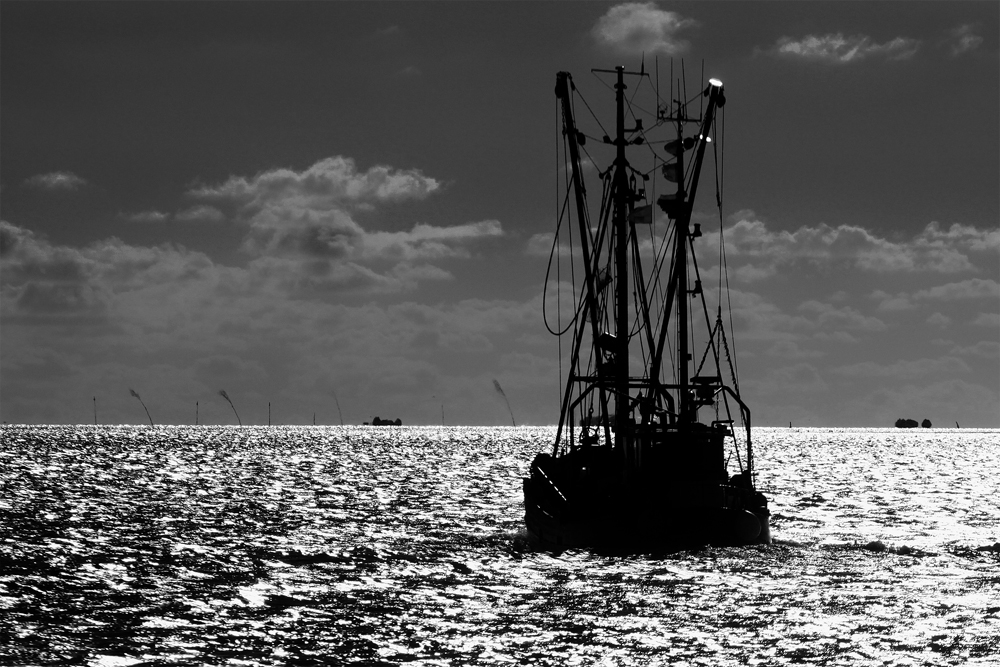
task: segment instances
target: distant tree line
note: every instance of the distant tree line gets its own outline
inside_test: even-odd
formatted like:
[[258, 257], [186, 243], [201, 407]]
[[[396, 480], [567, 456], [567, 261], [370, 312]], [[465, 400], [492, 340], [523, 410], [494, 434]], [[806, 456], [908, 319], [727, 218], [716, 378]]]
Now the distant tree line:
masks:
[[900, 418], [896, 420], [895, 425], [898, 428], [916, 428], [918, 425], [924, 428], [931, 428], [932, 424], [930, 420], [926, 418], [918, 424], [917, 420]]

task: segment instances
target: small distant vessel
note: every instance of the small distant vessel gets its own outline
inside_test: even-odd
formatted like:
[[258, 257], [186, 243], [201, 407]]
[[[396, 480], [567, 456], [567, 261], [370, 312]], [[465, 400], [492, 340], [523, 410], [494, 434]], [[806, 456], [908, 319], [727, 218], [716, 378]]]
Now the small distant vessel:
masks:
[[[402, 426], [402, 421], [398, 418], [394, 420], [386, 419], [381, 419], [377, 416], [372, 419], [371, 425], [378, 426]], [[364, 422], [364, 425], [369, 425], [369, 422]]]
[[[616, 119], [614, 139], [606, 135], [587, 156], [589, 174], [597, 171], [603, 197], [595, 218], [588, 207], [582, 151], [588, 136], [577, 127], [574, 109], [579, 94], [569, 73], [558, 73], [555, 92], [561, 104], [567, 180], [556, 239], [572, 237], [577, 247], [550, 255], [575, 257], [573, 298], [560, 297], [575, 306], [572, 321], [549, 331], [570, 337], [568, 375], [562, 396], [559, 423], [551, 451], [537, 454], [523, 483], [526, 528], [530, 540], [544, 548], [584, 547], [627, 552], [770, 543], [768, 500], [756, 488], [749, 409], [740, 395], [731, 348], [723, 324], [727, 285], [720, 237], [719, 285], [713, 321], [694, 253], [696, 239], [702, 236], [701, 224], [690, 222], [701, 169], [715, 130], [716, 113], [725, 103], [723, 84], [714, 78], [689, 101], [679, 81], [665, 105], [656, 93], [655, 115], [645, 127], [639, 110], [655, 106], [626, 96], [626, 77], [653, 88], [647, 73], [617, 69], [592, 71], [615, 77]], [[657, 186], [646, 182], [659, 170], [669, 189], [654, 200], [664, 215], [654, 226], [652, 204]], [[600, 143], [612, 146], [606, 168], [596, 164]], [[704, 331], [694, 338], [695, 314], [704, 315]], [[688, 110], [696, 98], [703, 102], [695, 117]], [[628, 159], [630, 152], [645, 160], [641, 167]], [[571, 224], [571, 201], [575, 204], [577, 228]], [[695, 339], [705, 348], [693, 357]], [[706, 421], [699, 418], [699, 411], [713, 413]]]

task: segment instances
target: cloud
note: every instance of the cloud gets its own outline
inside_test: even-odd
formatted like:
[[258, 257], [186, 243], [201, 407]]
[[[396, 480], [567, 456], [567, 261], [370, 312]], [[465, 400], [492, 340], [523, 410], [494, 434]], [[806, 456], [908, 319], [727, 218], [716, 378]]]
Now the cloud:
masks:
[[[397, 170], [387, 166], [375, 166], [361, 173], [352, 159], [339, 156], [323, 159], [304, 170], [274, 169], [249, 178], [233, 176], [220, 185], [200, 187], [188, 193], [191, 197], [236, 207], [235, 221], [247, 227], [242, 249], [253, 257], [250, 269], [285, 288], [297, 291], [330, 288], [382, 292], [412, 289], [419, 281], [451, 279], [450, 272], [431, 263], [440, 260], [471, 257], [473, 244], [504, 235], [500, 221], [484, 220], [446, 227], [418, 221], [408, 230], [383, 230], [364, 228], [355, 218], [359, 212], [375, 224], [382, 208], [403, 202], [423, 199], [439, 191], [442, 184], [416, 170]], [[223, 215], [216, 209], [205, 205], [197, 208], [203, 217]]]
[[913, 309], [914, 305], [906, 294], [893, 295], [881, 290], [876, 290], [871, 294], [871, 298], [879, 300], [878, 309], [884, 311], [903, 311]]
[[976, 33], [976, 27], [971, 24], [963, 24], [949, 31], [948, 36], [947, 43], [950, 49], [952, 56], [957, 56], [974, 50], [980, 47], [983, 41], [982, 37]]
[[217, 208], [206, 205], [199, 205], [184, 210], [176, 214], [175, 218], [179, 221], [193, 221], [216, 222], [221, 221], [225, 219], [225, 214]]
[[263, 207], [278, 201], [296, 204], [301, 207], [328, 209], [336, 205], [342, 207], [425, 198], [442, 187], [437, 180], [425, 176], [418, 170], [395, 170], [386, 166], [375, 166], [364, 172], [358, 172], [353, 159], [339, 156], [322, 159], [300, 173], [285, 167], [267, 171], [250, 178], [233, 176], [218, 186], [205, 186], [192, 190], [189, 194], [197, 198], [228, 200], [249, 207]]
[[0, 257], [4, 265], [0, 279], [0, 308], [6, 317], [13, 319], [28, 317], [67, 318], [102, 320], [107, 317], [113, 303], [121, 294], [155, 286], [170, 285], [176, 286], [187, 281], [204, 279], [214, 265], [205, 255], [169, 245], [150, 247], [131, 246], [113, 238], [93, 243], [83, 248], [53, 245], [30, 231], [0, 220]]
[[955, 346], [948, 353], [952, 355], [975, 356], [982, 357], [988, 360], [994, 361], [1000, 358], [1000, 341], [993, 340], [991, 341], [981, 341], [969, 346]]
[[996, 330], [1000, 329], [1000, 313], [979, 313], [972, 322], [973, 325], [978, 326], [983, 326], [992, 328]]
[[154, 210], [143, 211], [132, 214], [122, 215], [126, 220], [141, 223], [159, 223], [168, 221], [171, 217], [169, 213], [162, 212]]
[[990, 279], [973, 278], [959, 282], [950, 283], [915, 292], [913, 298], [919, 300], [939, 300], [950, 301], [958, 299], [972, 299], [987, 298], [1000, 299], [1000, 282]]
[[800, 39], [784, 36], [780, 37], [770, 52], [780, 57], [797, 58], [811, 61], [844, 64], [856, 62], [873, 57], [884, 57], [890, 60], [904, 60], [913, 56], [919, 48], [920, 42], [913, 38], [897, 37], [880, 45], [865, 35], [845, 36], [841, 33], [831, 33], [822, 36], [808, 35]]
[[33, 176], [25, 181], [26, 185], [52, 191], [73, 191], [87, 184], [86, 180], [71, 172], [65, 171], [58, 171]]
[[[736, 214], [737, 221], [726, 230], [726, 250], [735, 276], [750, 280], [766, 278], [776, 274], [782, 265], [810, 266], [822, 270], [838, 267], [847, 267], [877, 273], [910, 273], [920, 271], [939, 273], [971, 272], [976, 270], [969, 255], [997, 248], [1000, 238], [998, 230], [982, 230], [957, 224], [944, 231], [936, 222], [930, 223], [921, 234], [908, 241], [895, 241], [880, 237], [867, 229], [852, 225], [831, 226], [823, 224], [814, 227], [804, 226], [794, 231], [772, 231], [750, 211], [742, 211]], [[718, 232], [705, 234], [707, 245], [717, 244]]]
[[453, 257], [469, 257], [467, 245], [472, 242], [488, 238], [502, 236], [503, 232], [500, 222], [493, 219], [449, 227], [436, 227], [425, 224], [417, 224], [410, 232], [373, 232], [365, 235], [361, 246], [361, 257], [365, 259], [400, 259], [409, 261]]
[[820, 331], [838, 331], [851, 330], [871, 332], [884, 331], [887, 327], [882, 321], [875, 317], [867, 316], [848, 306], [838, 307], [813, 300], [809, 300], [801, 304], [797, 309], [811, 319]]
[[[547, 258], [555, 254], [561, 257], [569, 257], [571, 254], [578, 259], [582, 257], [582, 249], [573, 236], [573, 247], [569, 246], [569, 237], [564, 235], [560, 239], [560, 244], [553, 250], [553, 242], [555, 238], [555, 234], [551, 232], [532, 234], [524, 247], [524, 251], [527, 256], [534, 257]], [[640, 252], [644, 253], [644, 261], [649, 252], [650, 243], [647, 239], [640, 243]]]
[[609, 47], [621, 53], [632, 54], [648, 54], [661, 53], [669, 55], [684, 53], [689, 47], [689, 43], [676, 36], [681, 30], [697, 26], [698, 22], [692, 19], [684, 18], [674, 12], [662, 10], [653, 2], [646, 3], [625, 3], [613, 6], [599, 19], [592, 30], [593, 37], [600, 45]]
[[926, 321], [928, 325], [940, 328], [948, 328], [951, 324], [951, 318], [939, 312], [936, 312], [929, 316]]
[[[1000, 299], [1000, 284], [991, 279], [972, 278], [964, 281], [948, 283], [917, 291], [913, 293], [900, 292], [894, 295], [888, 293], [881, 290], [876, 290], [870, 295], [872, 299], [879, 300], [878, 309], [884, 311], [905, 311], [914, 309], [919, 301], [935, 301], [951, 303], [967, 300], [987, 298]], [[939, 317], [936, 321], [927, 320], [932, 324], [941, 324]], [[945, 316], [938, 314], [941, 318]]]

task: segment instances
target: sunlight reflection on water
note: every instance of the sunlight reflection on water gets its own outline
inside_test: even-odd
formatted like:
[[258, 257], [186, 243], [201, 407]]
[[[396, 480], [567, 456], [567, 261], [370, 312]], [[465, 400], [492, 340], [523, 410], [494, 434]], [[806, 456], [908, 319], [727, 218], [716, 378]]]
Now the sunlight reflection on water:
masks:
[[771, 500], [775, 545], [617, 558], [579, 551], [533, 553], [523, 541], [520, 480], [533, 453], [552, 441], [549, 428], [223, 427], [3, 427], [0, 451], [0, 663], [37, 664], [54, 661], [109, 667], [144, 664], [585, 664], [774, 665], [795, 663], [917, 665], [995, 664], [1000, 658], [1000, 533], [1000, 456], [997, 431], [931, 430], [757, 429], [755, 433], [761, 487]]

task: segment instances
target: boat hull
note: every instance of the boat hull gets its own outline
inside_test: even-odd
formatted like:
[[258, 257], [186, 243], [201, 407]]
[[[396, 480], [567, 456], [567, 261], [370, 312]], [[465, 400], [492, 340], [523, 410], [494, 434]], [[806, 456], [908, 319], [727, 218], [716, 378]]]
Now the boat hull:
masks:
[[689, 549], [704, 546], [738, 546], [770, 543], [769, 513], [765, 497], [748, 486], [740, 476], [731, 480], [722, 475], [706, 476], [683, 474], [664, 465], [644, 468], [640, 474], [628, 475], [609, 466], [605, 456], [592, 455], [587, 462], [573, 456], [556, 458], [543, 454], [533, 460], [530, 477], [524, 479], [525, 523], [530, 541], [544, 548], [592, 548], [627, 551]]
[[769, 511], [763, 506], [751, 508], [732, 506], [694, 506], [677, 499], [673, 502], [667, 500], [656, 506], [639, 509], [635, 498], [616, 500], [609, 498], [606, 507], [599, 511], [574, 512], [571, 507], [560, 507], [544, 499], [545, 494], [537, 492], [530, 477], [524, 480], [525, 506], [525, 524], [530, 542], [542, 548], [591, 548], [628, 551], [645, 550], [681, 550], [710, 546], [739, 546], [770, 543]]

